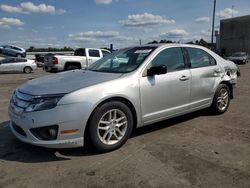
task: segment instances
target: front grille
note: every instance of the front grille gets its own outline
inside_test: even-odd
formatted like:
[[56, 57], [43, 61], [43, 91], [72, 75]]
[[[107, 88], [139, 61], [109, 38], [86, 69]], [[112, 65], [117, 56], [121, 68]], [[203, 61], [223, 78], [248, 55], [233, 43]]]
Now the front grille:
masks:
[[27, 137], [27, 135], [22, 128], [17, 125], [13, 122], [12, 121], [12, 126], [17, 133], [25, 137]]

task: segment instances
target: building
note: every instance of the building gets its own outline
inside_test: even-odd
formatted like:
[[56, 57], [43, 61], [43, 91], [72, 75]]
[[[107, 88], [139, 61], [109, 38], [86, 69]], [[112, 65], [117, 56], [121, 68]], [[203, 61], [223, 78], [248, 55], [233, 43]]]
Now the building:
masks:
[[230, 55], [235, 52], [246, 52], [250, 55], [250, 15], [246, 15], [248, 16], [244, 16], [221, 20], [220, 25], [220, 46], [221, 54], [226, 56]]

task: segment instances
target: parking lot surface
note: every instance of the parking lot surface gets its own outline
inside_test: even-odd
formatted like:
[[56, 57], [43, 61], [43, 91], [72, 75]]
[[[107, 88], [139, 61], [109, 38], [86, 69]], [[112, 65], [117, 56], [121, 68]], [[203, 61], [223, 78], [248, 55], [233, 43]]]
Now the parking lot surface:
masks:
[[231, 101], [229, 109], [225, 114], [217, 116], [212, 115], [209, 111], [204, 110], [148, 126], [137, 130], [124, 146], [120, 149], [109, 153], [101, 154], [94, 153], [90, 148], [68, 149], [48, 149], [37, 147], [22, 143], [15, 139], [11, 133], [8, 124], [9, 120], [7, 110], [9, 99], [14, 88], [28, 80], [48, 74], [39, 69], [35, 73], [29, 74], [0, 74], [0, 188], [5, 187], [172, 187], [223, 187], [227, 188], [234, 187], [250, 187], [250, 86], [249, 82], [250, 78], [250, 63], [245, 65], [240, 66], [242, 75], [235, 90], [235, 99]]

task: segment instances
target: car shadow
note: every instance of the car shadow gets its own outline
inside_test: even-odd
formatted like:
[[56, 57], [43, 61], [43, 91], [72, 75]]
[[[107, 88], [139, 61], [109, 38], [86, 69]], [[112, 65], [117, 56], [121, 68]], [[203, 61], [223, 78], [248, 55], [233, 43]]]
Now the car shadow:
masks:
[[[0, 160], [7, 161], [13, 161], [26, 163], [30, 163], [51, 162], [56, 161], [71, 160], [71, 158], [76, 157], [88, 156], [99, 155], [90, 147], [86, 146], [83, 148], [59, 149], [53, 149], [38, 147], [23, 143], [16, 139], [11, 132], [9, 125], [9, 120], [4, 122], [0, 123]], [[152, 132], [170, 127], [195, 118], [202, 116], [209, 116], [213, 114], [206, 110], [202, 110], [200, 111], [181, 116], [149, 125], [135, 130], [131, 137], [136, 137], [151, 133]]]
[[[21, 71], [12, 71], [14, 72], [11, 71], [9, 72], [0, 72], [0, 74], [4, 74], [2, 75], [9, 74], [22, 75], [23, 75], [27, 74]], [[28, 74], [32, 74], [35, 72], [33, 71], [30, 73]]]
[[215, 116], [215, 115], [211, 110], [207, 109], [202, 109], [204, 110], [201, 110], [187, 114], [180, 116], [172, 118], [162, 121], [148, 125], [144, 127], [138, 128], [133, 132], [132, 137], [137, 137], [143, 135], [166, 128], [180, 124], [186, 121], [188, 121], [196, 118], [202, 116]]

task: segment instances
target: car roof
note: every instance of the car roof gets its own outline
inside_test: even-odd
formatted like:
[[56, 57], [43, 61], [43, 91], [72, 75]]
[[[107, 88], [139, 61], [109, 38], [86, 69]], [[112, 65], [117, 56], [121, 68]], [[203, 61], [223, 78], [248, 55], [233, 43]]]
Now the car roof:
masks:
[[158, 48], [167, 47], [187, 47], [194, 48], [205, 49], [209, 49], [200, 45], [193, 44], [189, 44], [175, 43], [161, 43], [159, 44], [148, 44], [140, 46], [133, 46], [136, 47], [143, 47], [141, 48], [146, 47]]

